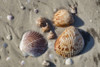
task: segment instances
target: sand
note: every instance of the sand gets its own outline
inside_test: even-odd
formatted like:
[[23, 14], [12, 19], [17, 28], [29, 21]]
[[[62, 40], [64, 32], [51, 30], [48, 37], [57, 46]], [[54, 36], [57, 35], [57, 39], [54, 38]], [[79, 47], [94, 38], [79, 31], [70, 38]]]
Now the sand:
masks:
[[[100, 67], [100, 0], [0, 0], [0, 67], [23, 67], [43, 67], [42, 64], [43, 60], [49, 60], [51, 63], [51, 67]], [[45, 36], [46, 38], [48, 33], [43, 33], [39, 27], [37, 26], [35, 22], [38, 17], [45, 17], [52, 21], [53, 15], [54, 14], [56, 9], [58, 10], [59, 9], [64, 8], [69, 10], [69, 5], [74, 5], [74, 3], [77, 7], [77, 13], [78, 14], [74, 15], [75, 22], [73, 25], [78, 28], [82, 30], [80, 31], [84, 37], [85, 41], [85, 46], [83, 51], [78, 55], [74, 57], [72, 57], [72, 59], [74, 63], [71, 65], [65, 65], [65, 59], [67, 58], [63, 58], [55, 53], [54, 48], [54, 44], [56, 39], [50, 40], [48, 40], [48, 50], [42, 55], [36, 58], [34, 57], [30, 57], [30, 56], [26, 58], [22, 55], [22, 53], [19, 48], [19, 46], [22, 36], [26, 31], [33, 30], [39, 32]], [[57, 35], [58, 36], [63, 32], [66, 27], [65, 28], [55, 27], [55, 32]], [[11, 14], [14, 16], [14, 19], [10, 21], [8, 20], [7, 19], [7, 15], [8, 15]], [[11, 40], [9, 40], [8, 41], [7, 36], [12, 36]], [[6, 42], [7, 46], [6, 48], [2, 45]], [[49, 54], [51, 54], [54, 56], [51, 58], [49, 58]], [[21, 65], [21, 61], [25, 61], [24, 65]], [[21, 8], [22, 4], [25, 8], [23, 9]], [[35, 9], [39, 10], [38, 11], [36, 14]], [[7, 59], [7, 57], [10, 57], [10, 59]]]

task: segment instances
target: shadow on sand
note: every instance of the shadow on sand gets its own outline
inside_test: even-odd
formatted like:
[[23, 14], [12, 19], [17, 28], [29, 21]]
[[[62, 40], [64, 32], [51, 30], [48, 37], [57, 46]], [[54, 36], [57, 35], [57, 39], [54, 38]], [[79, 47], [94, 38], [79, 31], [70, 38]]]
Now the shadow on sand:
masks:
[[79, 54], [79, 55], [82, 54], [83, 54], [87, 52], [93, 48], [94, 44], [94, 38], [90, 35], [91, 34], [87, 32], [80, 29], [79, 30], [79, 31], [83, 37], [85, 44], [84, 48], [83, 49]]
[[84, 23], [82, 19], [75, 15], [73, 15], [74, 19], [74, 23], [72, 25], [76, 27], [79, 27], [84, 25]]

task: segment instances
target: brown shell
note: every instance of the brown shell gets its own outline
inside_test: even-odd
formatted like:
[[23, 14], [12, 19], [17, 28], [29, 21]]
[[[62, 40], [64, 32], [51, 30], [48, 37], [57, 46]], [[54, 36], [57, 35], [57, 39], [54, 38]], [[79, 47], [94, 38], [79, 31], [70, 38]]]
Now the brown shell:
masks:
[[48, 34], [47, 39], [54, 39], [56, 36], [54, 32], [50, 31]]
[[46, 26], [46, 18], [42, 17], [40, 17], [36, 20], [36, 24], [40, 27], [42, 27]]
[[84, 42], [83, 38], [79, 32], [74, 26], [69, 26], [71, 27], [67, 27], [63, 33], [58, 37], [55, 43], [55, 49], [56, 53], [64, 57], [71, 57], [76, 55], [82, 50], [84, 46]]
[[64, 9], [61, 9], [57, 11], [54, 15], [53, 21], [55, 25], [55, 26], [62, 27], [68, 26], [74, 22], [74, 20], [71, 14], [68, 10]]
[[42, 35], [42, 34], [32, 31], [28, 31], [30, 32], [26, 32], [23, 36], [20, 44], [20, 49], [23, 53], [25, 56], [30, 55], [31, 56], [35, 56], [35, 57], [39, 56], [44, 53], [47, 48], [47, 42], [43, 36]]
[[42, 27], [42, 32], [46, 32], [50, 31], [50, 27], [47, 22], [45, 27]]

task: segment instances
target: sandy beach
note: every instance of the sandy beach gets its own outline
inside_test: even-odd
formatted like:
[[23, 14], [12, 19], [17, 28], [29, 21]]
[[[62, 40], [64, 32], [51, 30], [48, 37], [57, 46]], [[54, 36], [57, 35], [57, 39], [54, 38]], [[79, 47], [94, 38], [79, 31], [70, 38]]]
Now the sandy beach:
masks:
[[[100, 0], [0, 0], [0, 67], [44, 67], [42, 64], [43, 61], [46, 60], [50, 61], [50, 66], [48, 67], [100, 67]], [[77, 27], [82, 35], [84, 39], [85, 43], [85, 46], [82, 52], [78, 55], [71, 58], [73, 60], [73, 64], [71, 65], [66, 65], [65, 62], [66, 58], [64, 58], [56, 54], [56, 53], [54, 50], [54, 44], [57, 38], [49, 40], [47, 38], [48, 33], [43, 33], [41, 29], [36, 25], [36, 22], [37, 18], [42, 17], [43, 17], [47, 18], [52, 26], [52, 28], [55, 32], [58, 37], [63, 31], [64, 31], [66, 27], [55, 27], [52, 22], [54, 13], [58, 10], [63, 8], [69, 10], [70, 12], [70, 5], [76, 6], [77, 10], [77, 14], [73, 15], [75, 21], [74, 22], [73, 26]], [[30, 57], [30, 56], [26, 58], [23, 55], [20, 49], [19, 48], [20, 42], [22, 38], [22, 36], [25, 32], [29, 31], [32, 30], [40, 33], [47, 39], [48, 43], [48, 48], [46, 52], [40, 56], [38, 57]], [[13, 16], [11, 20], [10, 21], [7, 17], [8, 15], [12, 15]]]

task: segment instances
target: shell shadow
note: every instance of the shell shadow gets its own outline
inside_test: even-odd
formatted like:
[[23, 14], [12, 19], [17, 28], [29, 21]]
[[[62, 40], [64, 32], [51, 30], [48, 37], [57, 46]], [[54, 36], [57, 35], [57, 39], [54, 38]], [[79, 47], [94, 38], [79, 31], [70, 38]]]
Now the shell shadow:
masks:
[[54, 39], [58, 38], [57, 37], [55, 30], [55, 26], [51, 23], [53, 23], [51, 20], [47, 19], [46, 20], [46, 21], [49, 25], [51, 30], [55, 35]]
[[56, 66], [53, 62], [49, 61], [47, 61], [51, 64], [48, 66], [46, 67], [56, 67]]
[[91, 35], [91, 34], [87, 32], [80, 29], [78, 29], [81, 34], [83, 37], [85, 44], [84, 48], [83, 49], [79, 54], [79, 55], [82, 54], [86, 53], [87, 52], [93, 48], [94, 44], [94, 39]]
[[74, 19], [74, 23], [72, 25], [76, 27], [79, 27], [84, 25], [84, 21], [80, 18], [77, 16], [73, 14]]

